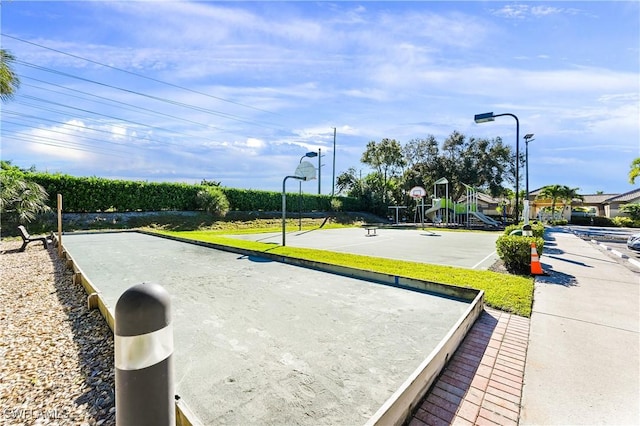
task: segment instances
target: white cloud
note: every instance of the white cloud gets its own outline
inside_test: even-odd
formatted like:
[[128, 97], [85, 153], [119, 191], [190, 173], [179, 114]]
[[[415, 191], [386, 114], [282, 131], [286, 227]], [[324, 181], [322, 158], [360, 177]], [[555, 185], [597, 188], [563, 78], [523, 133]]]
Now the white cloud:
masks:
[[261, 149], [265, 147], [265, 143], [261, 140], [256, 138], [248, 138], [246, 142], [246, 146], [250, 148], [257, 149]]

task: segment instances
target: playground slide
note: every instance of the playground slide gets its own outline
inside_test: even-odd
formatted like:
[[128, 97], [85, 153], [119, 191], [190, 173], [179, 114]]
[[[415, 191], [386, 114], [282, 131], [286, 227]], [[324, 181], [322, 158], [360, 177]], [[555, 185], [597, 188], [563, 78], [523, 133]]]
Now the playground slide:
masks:
[[470, 212], [470, 213], [484, 223], [493, 226], [497, 227], [501, 226], [501, 223], [479, 212]]
[[425, 210], [424, 215], [432, 220], [433, 220], [435, 215], [437, 211], [441, 209], [441, 201], [440, 203], [439, 201], [435, 203], [435, 205], [427, 210]]

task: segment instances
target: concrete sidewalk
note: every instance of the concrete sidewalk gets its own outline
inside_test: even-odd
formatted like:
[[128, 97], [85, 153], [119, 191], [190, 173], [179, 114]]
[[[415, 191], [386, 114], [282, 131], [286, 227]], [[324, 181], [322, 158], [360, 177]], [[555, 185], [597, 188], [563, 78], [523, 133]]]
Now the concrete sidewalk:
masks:
[[640, 276], [609, 257], [594, 246], [562, 228], [550, 228], [545, 236], [545, 245], [541, 263], [550, 276], [540, 276], [536, 280], [520, 416], [520, 425], [570, 425], [597, 424], [640, 425]]

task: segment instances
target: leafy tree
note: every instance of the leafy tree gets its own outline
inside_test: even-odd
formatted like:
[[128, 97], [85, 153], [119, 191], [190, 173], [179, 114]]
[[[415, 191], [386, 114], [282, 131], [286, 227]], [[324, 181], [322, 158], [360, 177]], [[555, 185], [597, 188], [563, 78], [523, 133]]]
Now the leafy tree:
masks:
[[381, 142], [370, 141], [367, 145], [366, 149], [361, 158], [361, 162], [370, 166], [376, 171], [381, 182], [374, 187], [382, 197], [384, 203], [388, 196], [390, 178], [398, 176], [402, 168], [405, 164], [401, 145], [394, 139], [383, 138]]
[[438, 178], [446, 177], [450, 184], [450, 194], [456, 200], [466, 192], [464, 184], [483, 189], [495, 197], [502, 195], [505, 190], [503, 186], [504, 177], [508, 172], [512, 154], [511, 148], [503, 144], [501, 139], [497, 138], [492, 140], [484, 139], [467, 138], [455, 130], [442, 144], [442, 149], [439, 149], [437, 140], [432, 136], [422, 139], [415, 139], [409, 142], [403, 150], [408, 167], [404, 175], [406, 189], [416, 185], [427, 187], [431, 186]]
[[630, 167], [629, 176], [629, 183], [634, 184], [637, 177], [640, 176], [640, 157], [639, 157], [635, 159], [631, 163]]
[[8, 51], [4, 49], [0, 49], [0, 100], [5, 101], [9, 100], [12, 98], [19, 87], [20, 81], [18, 76], [13, 69], [13, 62], [15, 61], [15, 57]]
[[387, 211], [387, 207], [382, 200], [382, 194], [377, 190], [380, 183], [381, 179], [377, 172], [371, 173], [367, 175], [363, 178], [354, 168], [349, 168], [348, 170], [340, 174], [336, 178], [336, 186], [338, 193], [346, 194], [347, 196], [357, 198], [361, 200], [362, 206], [365, 210], [381, 215], [385, 215]]
[[358, 197], [363, 193], [362, 186], [361, 177], [358, 177], [357, 173], [355, 168], [351, 167], [346, 171], [339, 174], [336, 178], [336, 187], [338, 194], [345, 194], [349, 196]]

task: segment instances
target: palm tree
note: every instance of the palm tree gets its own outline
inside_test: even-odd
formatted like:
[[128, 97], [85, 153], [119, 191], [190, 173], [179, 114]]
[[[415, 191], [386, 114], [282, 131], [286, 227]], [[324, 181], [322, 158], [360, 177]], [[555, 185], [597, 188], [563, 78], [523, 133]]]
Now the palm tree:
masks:
[[561, 199], [563, 203], [563, 210], [568, 206], [570, 207], [573, 200], [584, 200], [584, 197], [577, 192], [580, 188], [571, 188], [563, 185], [561, 193]]
[[562, 199], [564, 192], [564, 188], [568, 188], [565, 186], [559, 185], [548, 185], [542, 188], [540, 192], [536, 198], [541, 199], [551, 199], [551, 203], [552, 219], [555, 214], [555, 206], [558, 200]]
[[10, 170], [3, 170], [0, 173], [0, 213], [10, 222], [14, 222], [22, 224], [32, 221], [38, 213], [50, 211], [50, 209], [46, 204], [48, 197], [46, 190], [41, 186], [35, 182], [25, 179], [23, 175]]
[[640, 176], [640, 157], [636, 158], [636, 160], [635, 158], [631, 164], [629, 174], [629, 183], [634, 184], [637, 177]]
[[0, 100], [5, 101], [10, 100], [14, 95], [20, 85], [20, 81], [18, 76], [13, 69], [12, 63], [15, 61], [15, 57], [8, 51], [4, 49], [0, 49]]

